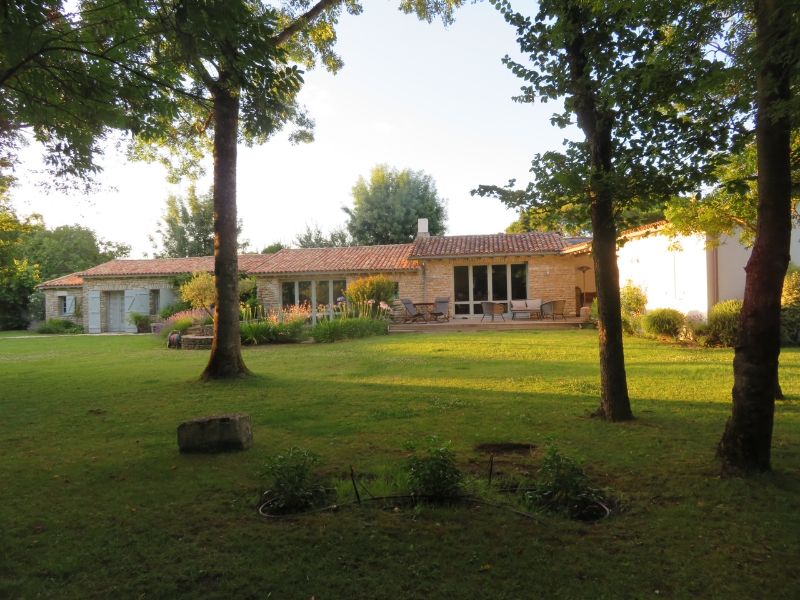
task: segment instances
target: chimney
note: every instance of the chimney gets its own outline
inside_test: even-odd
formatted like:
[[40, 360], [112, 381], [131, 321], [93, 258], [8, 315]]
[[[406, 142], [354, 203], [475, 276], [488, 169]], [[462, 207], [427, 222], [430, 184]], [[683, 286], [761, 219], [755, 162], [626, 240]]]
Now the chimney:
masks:
[[425, 237], [429, 237], [428, 224], [428, 218], [418, 218], [418, 227], [417, 238]]

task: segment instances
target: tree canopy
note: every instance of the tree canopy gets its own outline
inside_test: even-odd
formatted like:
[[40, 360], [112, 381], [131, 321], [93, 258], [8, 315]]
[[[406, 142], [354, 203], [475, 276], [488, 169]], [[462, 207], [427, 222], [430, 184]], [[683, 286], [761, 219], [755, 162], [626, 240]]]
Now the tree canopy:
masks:
[[112, 242], [99, 238], [92, 229], [75, 224], [60, 226], [53, 229], [38, 228], [25, 237], [20, 251], [33, 263], [39, 265], [42, 279], [47, 280], [82, 270], [113, 259], [127, 257], [130, 253], [130, 245]]
[[[201, 195], [197, 194], [195, 186], [190, 186], [186, 198], [175, 195], [168, 196], [164, 213], [155, 234], [160, 238], [160, 245], [154, 235], [149, 237], [157, 251], [156, 258], [172, 258], [198, 256], [212, 256], [214, 252], [214, 207], [213, 190]], [[239, 243], [240, 251], [247, 247], [247, 242]], [[241, 232], [241, 221], [237, 227], [237, 233]]]
[[24, 257], [23, 244], [26, 236], [42, 228], [41, 220], [36, 216], [26, 219], [20, 219], [8, 200], [0, 194], [0, 329], [20, 329], [26, 327], [29, 321], [28, 313], [29, 299], [35, 287], [40, 281], [39, 267]]
[[323, 233], [318, 225], [311, 225], [307, 224], [305, 232], [298, 234], [294, 240], [294, 244], [301, 248], [342, 247], [352, 245], [353, 243], [346, 230], [342, 228], [336, 228], [332, 230], [327, 234]]
[[419, 218], [428, 218], [429, 234], [440, 235], [446, 231], [446, 214], [445, 201], [439, 197], [433, 179], [423, 172], [406, 169], [399, 171], [384, 165], [378, 165], [372, 170], [368, 181], [361, 177], [353, 188], [354, 206], [342, 208], [349, 217], [346, 226], [355, 244], [367, 245], [406, 243], [415, 240]]
[[[720, 166], [716, 173], [717, 183], [709, 193], [675, 197], [667, 203], [665, 213], [672, 231], [683, 234], [702, 233], [707, 235], [711, 245], [717, 243], [722, 235], [737, 237], [747, 248], [753, 245], [757, 231], [758, 201], [757, 179], [757, 155], [755, 142], [751, 142], [742, 150], [731, 155], [727, 163]], [[800, 132], [796, 131], [792, 137], [792, 214], [795, 222], [800, 224]]]
[[278, 252], [283, 249], [287, 248], [289, 247], [282, 242], [278, 241], [279, 242], [274, 242], [268, 245], [261, 250], [260, 254], [270, 254]]

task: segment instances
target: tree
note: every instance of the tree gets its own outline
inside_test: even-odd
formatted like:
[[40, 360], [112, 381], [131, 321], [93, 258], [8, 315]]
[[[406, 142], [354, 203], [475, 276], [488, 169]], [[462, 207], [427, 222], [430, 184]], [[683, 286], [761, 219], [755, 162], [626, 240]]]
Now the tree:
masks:
[[446, 231], [446, 216], [445, 201], [438, 196], [434, 182], [430, 176], [420, 171], [403, 170], [399, 171], [384, 165], [379, 165], [372, 169], [369, 182], [360, 177], [353, 189], [354, 208], [343, 208], [349, 218], [347, 228], [355, 243], [361, 245], [394, 244], [406, 243], [415, 240], [419, 218], [428, 218], [429, 233], [438, 236]]
[[262, 249], [261, 254], [269, 254], [276, 253], [283, 249], [287, 248], [289, 247], [279, 241], [271, 244]]
[[784, 277], [788, 266], [791, 229], [791, 196], [792, 192], [791, 153], [792, 116], [799, 113], [793, 103], [792, 86], [799, 72], [800, 56], [800, 4], [795, 0], [755, 0], [754, 12], [755, 28], [755, 45], [752, 55], [755, 76], [756, 136], [758, 211], [755, 240], [746, 268], [746, 278], [739, 337], [734, 356], [733, 408], [718, 447], [718, 455], [726, 468], [748, 472], [770, 470], [775, 393], [780, 349], [780, 300]]
[[[333, 52], [335, 25], [342, 6], [357, 14], [362, 8], [353, 0], [321, 0], [312, 6], [307, 0], [268, 4], [252, 0], [152, 0], [138, 3], [84, 2], [70, 19], [63, 19], [60, 2], [31, 2], [33, 15], [21, 14], [14, 23], [2, 22], [3, 32], [20, 30], [19, 39], [14, 39], [13, 48], [22, 52], [11, 60], [3, 60], [0, 85], [14, 91], [6, 82], [18, 73], [32, 72], [34, 81], [45, 57], [63, 58], [69, 74], [69, 60], [99, 65], [97, 77], [83, 77], [82, 64], [75, 67], [79, 90], [58, 87], [50, 97], [41, 98], [37, 85], [25, 99], [36, 121], [26, 121], [23, 115], [10, 114], [9, 123], [46, 122], [47, 110], [65, 105], [63, 98], [108, 99], [112, 112], [99, 110], [83, 129], [67, 131], [93, 156], [97, 141], [109, 127], [130, 130], [140, 142], [136, 156], [167, 159], [160, 149], [176, 150], [182, 157], [174, 174], [184, 173], [212, 146], [214, 162], [215, 270], [218, 295], [212, 351], [203, 378], [235, 377], [248, 373], [241, 356], [238, 327], [238, 275], [236, 229], [236, 154], [239, 138], [248, 143], [263, 142], [289, 122], [300, 125], [295, 140], [310, 140], [310, 122], [295, 101], [302, 82], [300, 66], [312, 67], [318, 59], [333, 71], [341, 67], [341, 61]], [[401, 9], [429, 20], [437, 13], [447, 22], [461, 0], [401, 0]], [[67, 25], [30, 50], [26, 45], [34, 32], [64, 21]], [[96, 169], [94, 162], [74, 160], [75, 171]], [[69, 156], [71, 146], [59, 144], [52, 156]], [[80, 124], [82, 115], [71, 115], [69, 122]], [[43, 67], [59, 71], [59, 64]]]
[[[506, 229], [506, 233], [521, 233], [535, 231], [551, 231], [558, 232], [571, 236], [580, 236], [589, 235], [591, 231], [591, 220], [588, 214], [586, 204], [578, 205], [568, 204], [554, 210], [549, 206], [521, 208], [519, 212], [519, 217]], [[630, 210], [623, 208], [617, 212], [618, 228], [629, 228], [650, 223], [664, 218], [664, 214], [660, 207], [655, 207], [647, 212], [636, 208]], [[500, 190], [494, 186], [480, 186], [471, 194], [494, 197], [502, 200], [508, 190], [504, 189]]]
[[326, 236], [317, 225], [312, 226], [307, 224], [305, 232], [297, 235], [294, 241], [295, 245], [301, 248], [343, 247], [352, 245], [353, 243], [348, 234], [344, 229], [338, 228], [334, 229]]
[[601, 379], [601, 403], [597, 415], [614, 422], [633, 418], [626, 382], [620, 304], [619, 276], [616, 258], [617, 231], [621, 211], [648, 212], [677, 192], [695, 189], [707, 178], [728, 144], [728, 128], [717, 126], [729, 121], [732, 107], [719, 90], [725, 63], [708, 59], [702, 44], [717, 31], [713, 10], [690, 2], [542, 0], [534, 21], [514, 11], [507, 0], [494, 0], [494, 4], [516, 29], [521, 50], [530, 57], [531, 68], [506, 57], [504, 61], [515, 75], [527, 81], [516, 101], [527, 102], [564, 99], [564, 113], [554, 115], [551, 122], [564, 128], [575, 121], [583, 136], [583, 141], [565, 141], [566, 151], [536, 155], [533, 165], [534, 182], [513, 199], [517, 206], [562, 210], [566, 207], [580, 215], [589, 213], [593, 238], [592, 247], [598, 300]]
[[29, 133], [43, 148], [47, 167], [55, 184], [80, 182], [89, 185], [99, 169], [95, 158], [102, 153], [100, 146], [111, 128], [136, 132], [148, 130], [152, 121], [141, 116], [172, 110], [165, 100], [168, 83], [156, 85], [152, 75], [146, 72], [151, 57], [148, 37], [143, 32], [142, 11], [144, 4], [103, 1], [68, 3], [55, 0], [4, 3], [0, 16], [0, 150], [0, 188], [14, 180], [10, 170], [15, 162], [18, 149], [25, 139], [24, 133]]
[[[152, 47], [162, 61], [154, 64], [157, 79], [169, 79], [182, 92], [175, 96], [177, 110], [160, 123], [155, 136], [139, 136], [155, 154], [163, 147], [181, 152], [200, 149], [213, 138], [214, 190], [215, 278], [217, 294], [211, 354], [203, 378], [228, 378], [249, 373], [242, 359], [240, 348], [236, 190], [237, 143], [241, 136], [248, 143], [263, 142], [292, 121], [301, 127], [295, 139], [308, 141], [310, 122], [296, 104], [296, 97], [302, 83], [300, 68], [289, 61], [305, 51], [304, 60], [313, 63], [315, 50], [330, 69], [340, 66], [330, 48], [336, 36], [323, 34], [326, 29], [330, 35], [340, 7], [339, 0], [322, 0], [311, 8], [305, 3], [287, 3], [281, 10], [250, 0], [183, 0], [167, 11], [154, 10], [152, 16], [161, 24], [159, 38]], [[166, 131], [174, 132], [167, 139], [162, 133]], [[297, 6], [308, 10], [296, 12]]]
[[[213, 189], [199, 197], [194, 186], [190, 186], [186, 199], [173, 195], [167, 196], [166, 209], [156, 233], [161, 239], [161, 252], [156, 254], [156, 258], [171, 258], [214, 255]], [[241, 252], [248, 245], [244, 242], [237, 245]], [[241, 232], [241, 221], [237, 221], [237, 234]], [[156, 241], [152, 235], [149, 240], [157, 247]]]
[[[728, 163], [721, 166], [716, 175], [718, 182], [709, 194], [677, 197], [668, 202], [665, 212], [672, 231], [681, 234], [704, 233], [712, 245], [718, 242], [721, 235], [736, 236], [747, 247], [752, 247], [757, 231], [758, 202], [757, 173], [757, 155], [755, 142], [751, 142], [743, 150], [732, 155]], [[792, 169], [792, 217], [795, 222], [800, 222], [800, 132], [795, 132], [792, 137], [791, 165]]]
[[193, 308], [204, 310], [209, 316], [213, 318], [212, 308], [216, 304], [217, 298], [217, 293], [213, 275], [206, 272], [197, 272], [185, 283], [180, 286], [180, 294], [183, 301], [190, 303]]
[[20, 252], [33, 263], [38, 265], [43, 279], [48, 280], [85, 269], [113, 259], [125, 257], [130, 254], [130, 245], [112, 242], [98, 238], [96, 233], [91, 229], [76, 224], [60, 226], [53, 229], [40, 228], [25, 236]]
[[38, 267], [23, 257], [22, 244], [25, 236], [42, 228], [41, 222], [37, 215], [24, 220], [20, 220], [7, 198], [0, 194], [0, 329], [23, 329], [29, 324], [28, 310], [29, 299], [36, 285], [40, 280]]

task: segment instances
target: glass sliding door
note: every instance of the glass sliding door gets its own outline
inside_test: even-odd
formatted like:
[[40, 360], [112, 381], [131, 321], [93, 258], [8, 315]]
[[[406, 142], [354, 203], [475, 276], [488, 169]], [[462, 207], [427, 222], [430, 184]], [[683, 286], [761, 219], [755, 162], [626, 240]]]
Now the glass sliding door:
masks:
[[470, 314], [470, 281], [469, 267], [465, 266], [456, 266], [454, 269], [454, 313], [458, 315], [466, 315]]
[[527, 263], [522, 263], [518, 264], [510, 264], [510, 274], [511, 300], [522, 300], [528, 298], [527, 282], [528, 278], [528, 272]]
[[346, 280], [311, 280], [307, 281], [285, 281], [281, 283], [281, 305], [285, 308], [294, 305], [307, 305], [315, 310], [320, 306], [329, 307], [336, 303], [340, 297], [343, 297], [346, 286]]
[[282, 283], [281, 289], [282, 291], [281, 304], [283, 308], [287, 308], [292, 305], [296, 304], [296, 282], [292, 281], [287, 281]]
[[489, 299], [489, 287], [488, 274], [489, 270], [486, 265], [476, 265], [472, 267], [472, 314], [483, 314], [482, 306], [480, 302]]
[[453, 285], [455, 314], [465, 315], [470, 314], [475, 315], [482, 314], [482, 301], [488, 300], [505, 303], [508, 311], [508, 300], [527, 299], [527, 280], [528, 274], [526, 262], [516, 264], [504, 264], [461, 266], [454, 266], [453, 271]]

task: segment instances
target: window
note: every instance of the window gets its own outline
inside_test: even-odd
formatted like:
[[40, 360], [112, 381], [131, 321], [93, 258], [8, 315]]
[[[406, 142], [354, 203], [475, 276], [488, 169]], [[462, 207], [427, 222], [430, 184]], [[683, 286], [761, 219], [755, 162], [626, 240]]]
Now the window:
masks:
[[304, 306], [306, 305], [311, 306], [313, 305], [312, 298], [313, 294], [312, 289], [312, 281], [300, 281], [298, 284], [298, 291], [297, 304]]
[[149, 293], [149, 315], [158, 315], [160, 311], [160, 289], [152, 289]]
[[468, 266], [453, 266], [453, 289], [455, 314], [468, 315], [482, 314], [482, 308], [481, 301], [507, 302], [511, 300], [528, 299], [528, 287], [527, 283], [528, 275], [527, 263], [478, 265]]
[[519, 264], [511, 264], [511, 299], [518, 300], [527, 299], [527, 291], [528, 267], [527, 263], [523, 263]]
[[75, 296], [65, 296], [58, 296], [58, 309], [59, 315], [66, 316], [75, 315], [76, 300]]
[[507, 278], [508, 274], [507, 269], [507, 265], [491, 265], [492, 289], [492, 294], [493, 300], [508, 300], [508, 291]]
[[308, 303], [311, 307], [328, 306], [336, 303], [340, 297], [343, 297], [346, 286], [346, 280], [311, 280], [307, 281], [284, 281], [281, 285], [281, 303], [284, 308], [296, 304], [303, 304]]
[[283, 307], [287, 307], [296, 304], [295, 282], [282, 282], [282, 294], [281, 303]]

